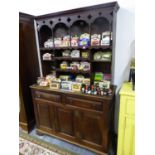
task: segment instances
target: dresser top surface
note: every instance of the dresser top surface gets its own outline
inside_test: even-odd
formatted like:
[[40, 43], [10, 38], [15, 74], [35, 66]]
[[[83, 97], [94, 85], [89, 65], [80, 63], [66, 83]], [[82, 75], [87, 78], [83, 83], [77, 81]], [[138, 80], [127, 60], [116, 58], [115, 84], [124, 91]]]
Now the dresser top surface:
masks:
[[112, 95], [106, 95], [102, 96], [98, 95], [86, 94], [80, 93], [82, 92], [78, 92], [63, 90], [59, 89], [59, 90], [48, 88], [50, 87], [37, 86], [39, 85], [35, 84], [29, 87], [36, 90], [46, 91], [49, 92], [62, 93], [68, 95], [66, 94], [70, 95], [68, 94], [73, 95], [75, 95], [89, 97], [98, 98], [102, 99], [111, 100], [115, 94], [116, 86], [111, 86], [112, 91]]

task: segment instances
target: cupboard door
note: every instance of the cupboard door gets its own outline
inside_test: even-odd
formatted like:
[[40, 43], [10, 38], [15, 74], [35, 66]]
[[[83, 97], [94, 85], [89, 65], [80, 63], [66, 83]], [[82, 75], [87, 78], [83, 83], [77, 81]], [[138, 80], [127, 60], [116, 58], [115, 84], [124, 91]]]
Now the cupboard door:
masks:
[[67, 135], [72, 136], [74, 135], [73, 128], [73, 111], [71, 110], [57, 107], [56, 110], [57, 117], [56, 130], [62, 134], [63, 134]]
[[96, 143], [98, 145], [102, 145], [102, 124], [101, 126], [102, 121], [101, 117], [95, 114], [85, 112], [84, 114], [83, 112], [83, 118], [81, 122], [82, 124], [82, 136], [83, 140], [85, 140], [92, 143]]
[[37, 111], [38, 117], [38, 124], [40, 129], [45, 129], [50, 130], [55, 129], [54, 114], [54, 106], [50, 105], [43, 101], [37, 100], [36, 99], [36, 103], [35, 101], [37, 109], [38, 113]]
[[104, 124], [103, 120], [102, 115], [90, 112], [75, 110], [74, 115], [74, 124], [75, 136], [80, 143], [88, 146], [92, 148], [98, 149], [101, 150], [105, 150], [106, 152], [107, 146], [107, 135], [108, 135], [106, 130], [104, 130], [103, 124]]

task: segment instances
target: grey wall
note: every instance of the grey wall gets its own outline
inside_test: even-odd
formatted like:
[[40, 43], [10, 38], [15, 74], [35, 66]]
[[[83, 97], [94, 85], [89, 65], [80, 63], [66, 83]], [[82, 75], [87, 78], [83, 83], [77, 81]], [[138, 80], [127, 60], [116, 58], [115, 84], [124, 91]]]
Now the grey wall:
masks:
[[116, 49], [115, 59], [114, 78], [114, 84], [117, 85], [116, 96], [115, 115], [115, 132], [117, 133], [118, 124], [119, 106], [119, 91], [121, 86], [123, 82], [128, 80], [129, 75], [129, 71], [130, 61], [133, 56], [134, 58], [135, 52], [135, 27], [134, 29], [135, 22], [134, 20], [135, 16], [134, 12], [134, 8], [129, 8], [126, 6], [121, 6], [121, 4], [120, 3], [120, 8], [117, 15], [117, 19], [116, 38]]

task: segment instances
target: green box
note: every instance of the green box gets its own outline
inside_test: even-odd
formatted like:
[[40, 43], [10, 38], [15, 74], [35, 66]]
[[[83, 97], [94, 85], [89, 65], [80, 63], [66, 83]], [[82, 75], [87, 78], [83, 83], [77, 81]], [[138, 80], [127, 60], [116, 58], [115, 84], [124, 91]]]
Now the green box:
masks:
[[103, 80], [104, 74], [100, 72], [96, 72], [94, 77], [94, 81], [99, 81]]

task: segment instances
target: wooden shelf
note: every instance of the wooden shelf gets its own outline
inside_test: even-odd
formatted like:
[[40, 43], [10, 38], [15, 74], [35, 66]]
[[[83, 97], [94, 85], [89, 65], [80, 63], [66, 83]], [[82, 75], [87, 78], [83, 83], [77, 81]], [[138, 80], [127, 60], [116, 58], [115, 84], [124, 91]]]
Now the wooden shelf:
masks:
[[41, 60], [44, 62], [52, 62], [56, 60], [54, 59], [50, 60]]
[[65, 57], [55, 57], [56, 60], [68, 60], [75, 61], [73, 60], [82, 61], [90, 61], [90, 59], [88, 58], [79, 58]]
[[56, 69], [57, 72], [63, 72], [76, 73], [86, 74], [90, 74], [92, 72], [90, 71], [85, 71], [79, 70], [75, 70], [61, 69]]
[[65, 46], [67, 47], [54, 47], [54, 49], [60, 50], [63, 49], [61, 50], [70, 49], [70, 46]]
[[47, 48], [44, 47], [40, 47], [40, 50], [43, 51], [49, 50], [53, 50], [53, 47]]
[[111, 61], [106, 61], [94, 60], [90, 61], [93, 62], [97, 62], [101, 63], [99, 62], [106, 63], [111, 63]]
[[81, 47], [77, 46], [78, 47], [74, 46], [69, 46], [65, 47], [54, 47], [54, 49], [59, 50], [63, 49], [62, 50], [68, 49], [73, 50], [81, 50], [79, 49], [84, 50], [90, 49], [90, 47], [86, 47], [85, 49], [85, 47]]
[[109, 45], [100, 46], [102, 45], [98, 46], [90, 46], [90, 49], [112, 49], [112, 47], [113, 46]]
[[49, 50], [55, 50], [53, 49], [58, 50], [63, 50], [68, 49], [73, 50], [77, 49], [76, 50], [80, 49], [78, 50], [83, 50], [96, 49], [112, 49], [112, 48], [111, 44], [110, 46], [92, 46], [84, 48], [85, 47], [74, 47], [70, 46], [64, 47], [49, 47], [51, 48], [40, 47], [40, 50], [44, 51]]

